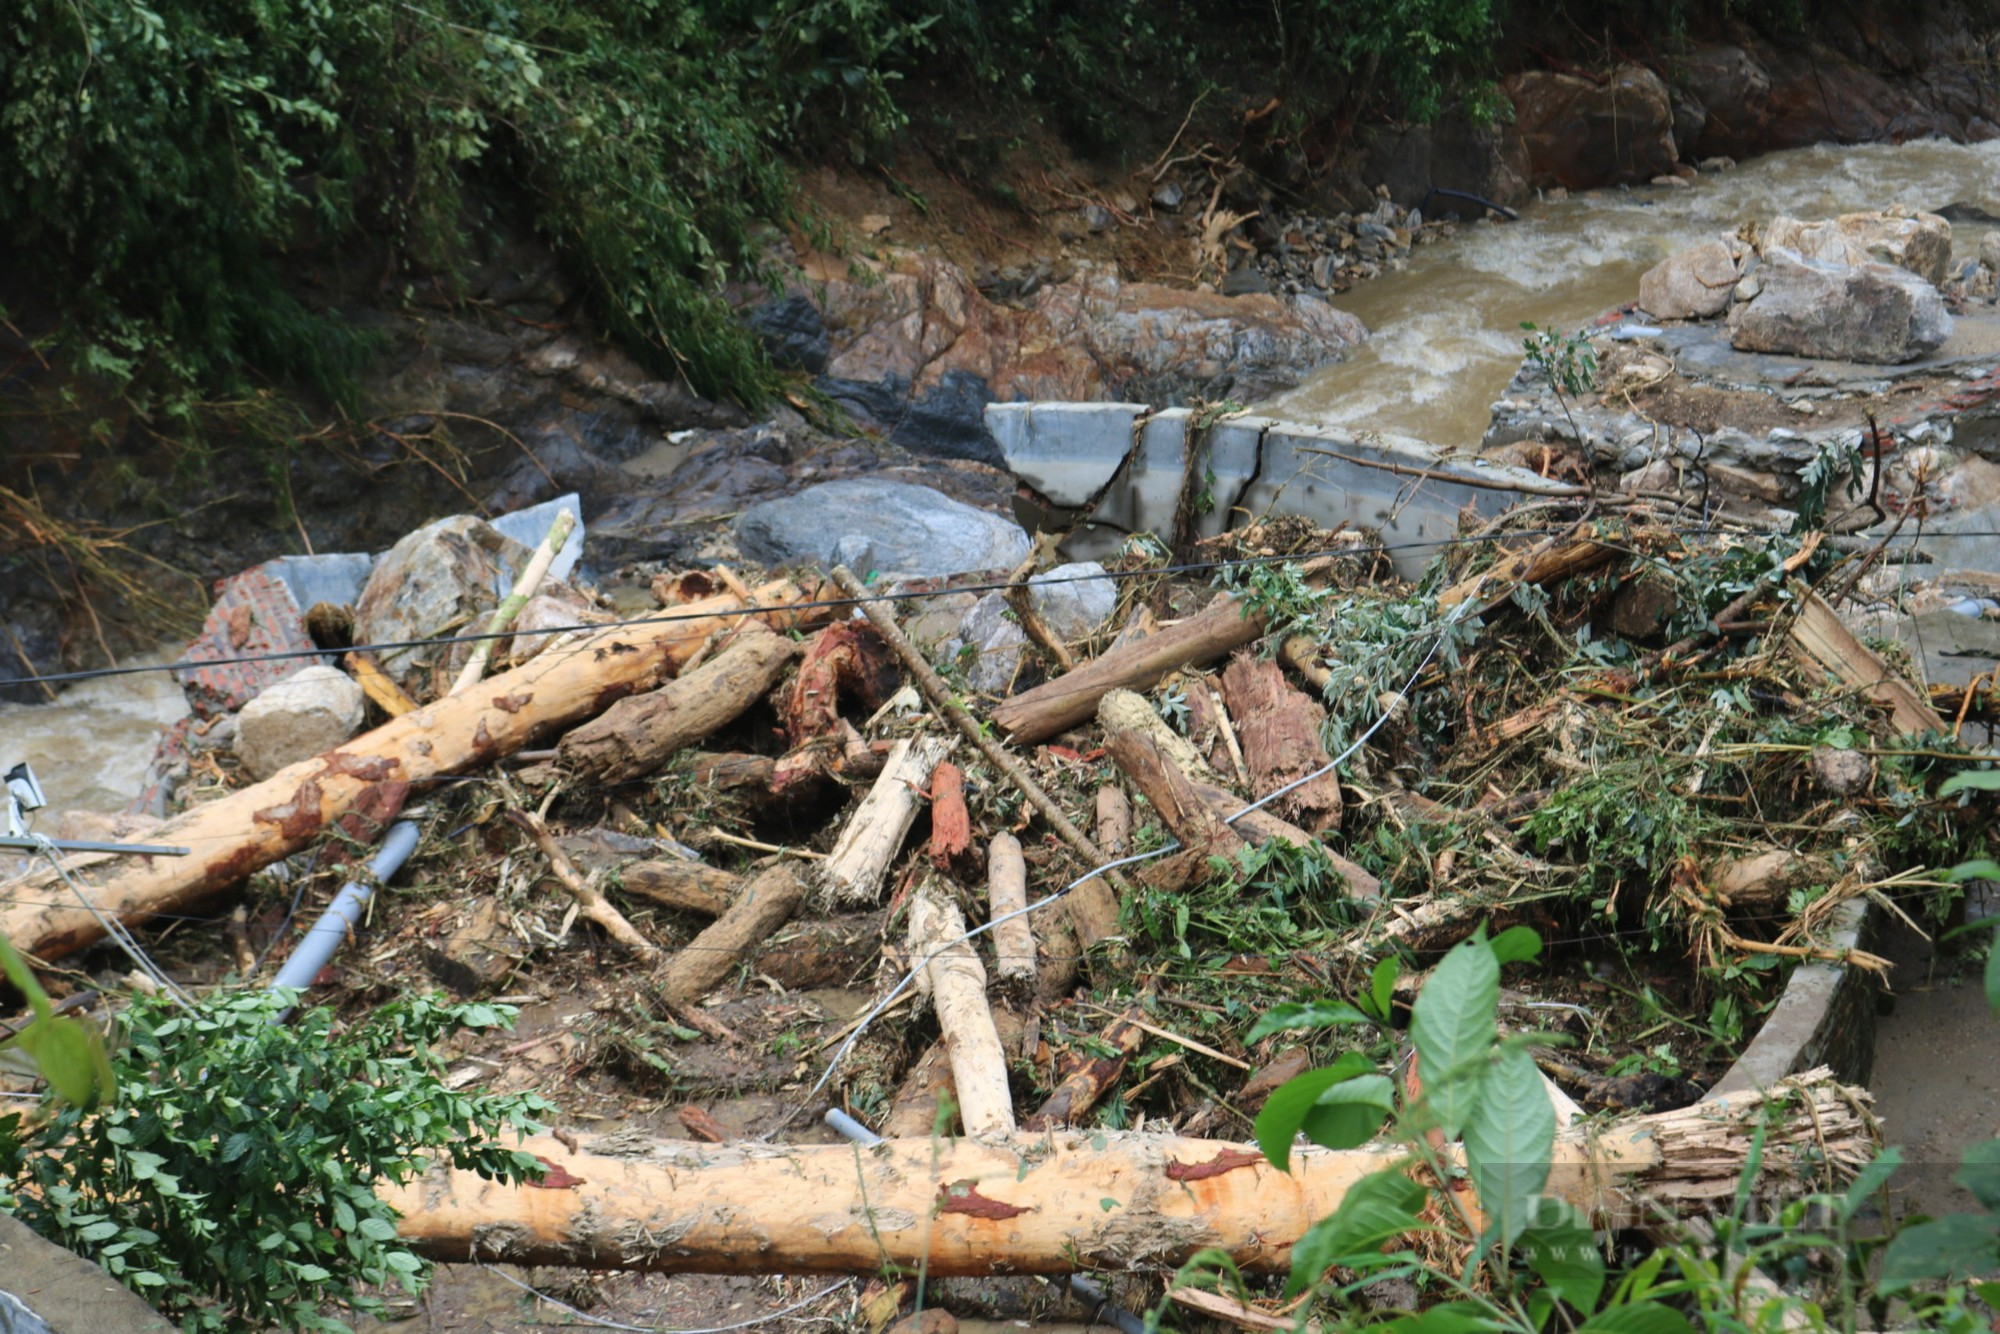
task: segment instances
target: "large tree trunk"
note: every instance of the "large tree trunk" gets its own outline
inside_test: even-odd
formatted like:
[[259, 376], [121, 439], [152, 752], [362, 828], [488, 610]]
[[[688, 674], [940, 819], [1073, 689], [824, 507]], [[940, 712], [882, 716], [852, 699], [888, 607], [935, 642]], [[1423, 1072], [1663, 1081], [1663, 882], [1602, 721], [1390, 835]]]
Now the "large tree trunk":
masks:
[[[1204, 1248], [1219, 1248], [1247, 1270], [1285, 1272], [1293, 1244], [1362, 1178], [1401, 1159], [1394, 1149], [1297, 1150], [1290, 1173], [1276, 1172], [1257, 1151], [1240, 1144], [1124, 1132], [1060, 1132], [994, 1140], [890, 1139], [877, 1146], [638, 1144], [625, 1134], [604, 1153], [573, 1152], [557, 1139], [535, 1139], [523, 1146], [561, 1172], [537, 1187], [502, 1186], [469, 1172], [440, 1169], [402, 1186], [379, 1184], [377, 1194], [403, 1214], [398, 1233], [416, 1250], [440, 1260], [725, 1273], [875, 1273], [884, 1265], [927, 1268], [932, 1277], [1176, 1266]], [[1561, 1132], [1546, 1193], [1584, 1208], [1599, 1227], [1631, 1225], [1652, 1214], [1689, 1212], [1729, 1198], [1766, 1111], [1763, 1097], [1753, 1095]], [[1763, 1146], [1764, 1188], [1791, 1197], [1853, 1174], [1873, 1153], [1862, 1090], [1842, 1090], [1820, 1070], [1779, 1086], [1794, 1102], [1773, 1119]]]
[[772, 689], [797, 651], [797, 644], [753, 622], [744, 626], [718, 655], [686, 676], [649, 693], [620, 700], [602, 714], [569, 732], [557, 746], [560, 763], [581, 777], [601, 783], [617, 783], [652, 773], [682, 748], [713, 733], [737, 718]]
[[[487, 764], [524, 747], [533, 739], [600, 712], [614, 700], [651, 687], [676, 671], [728, 615], [744, 613], [744, 599], [730, 593], [691, 604], [679, 614], [701, 616], [657, 624], [611, 627], [557, 643], [522, 666], [409, 712], [325, 755], [299, 762], [258, 783], [170, 819], [149, 836], [153, 842], [191, 847], [189, 857], [85, 858], [72, 869], [102, 913], [132, 923], [194, 907], [261, 868], [304, 847], [330, 824], [348, 816], [376, 818], [399, 805], [410, 785]], [[92, 943], [106, 933], [98, 918], [70, 895], [50, 892], [62, 882], [48, 871], [20, 879], [0, 900], [0, 933], [24, 951], [50, 959]], [[807, 596], [787, 580], [756, 589], [757, 618], [782, 629], [801, 622], [805, 614], [784, 610]]]

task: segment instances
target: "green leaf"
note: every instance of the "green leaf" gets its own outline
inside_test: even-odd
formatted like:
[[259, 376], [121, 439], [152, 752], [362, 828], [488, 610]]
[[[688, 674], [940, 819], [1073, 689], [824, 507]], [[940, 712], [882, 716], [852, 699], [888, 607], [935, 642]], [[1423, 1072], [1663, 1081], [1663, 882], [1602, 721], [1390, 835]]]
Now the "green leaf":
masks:
[[1954, 1177], [1955, 1181], [1975, 1197], [1984, 1208], [2000, 1212], [2000, 1139], [1992, 1139], [1974, 1144], [1965, 1150], [1962, 1156], [1962, 1165]]
[[80, 1240], [88, 1243], [108, 1240], [117, 1235], [121, 1229], [117, 1222], [108, 1220], [90, 1224], [80, 1230], [77, 1234]]
[[1334, 1085], [1372, 1070], [1372, 1063], [1361, 1053], [1345, 1053], [1329, 1067], [1305, 1072], [1282, 1085], [1270, 1095], [1254, 1123], [1254, 1133], [1257, 1144], [1269, 1161], [1281, 1171], [1289, 1171], [1289, 1157], [1293, 1142], [1324, 1092]]
[[1528, 1227], [1518, 1238], [1518, 1250], [1530, 1269], [1551, 1293], [1585, 1315], [1596, 1307], [1605, 1282], [1604, 1260], [1591, 1229], [1574, 1219]]
[[1352, 1005], [1337, 1001], [1317, 1001], [1304, 1003], [1288, 1003], [1275, 1006], [1258, 1019], [1244, 1039], [1246, 1044], [1281, 1031], [1321, 1029], [1345, 1024], [1366, 1024], [1375, 1022], [1371, 1016]]
[[1392, 954], [1379, 961], [1371, 973], [1370, 997], [1373, 1002], [1377, 1016], [1386, 1022], [1392, 1016], [1395, 986], [1401, 971], [1401, 959]]
[[1374, 1327], [1393, 1331], [1397, 1334], [1476, 1334], [1507, 1329], [1508, 1325], [1494, 1318], [1489, 1309], [1472, 1301], [1456, 1301], [1438, 1305], [1416, 1314], [1400, 1317], [1390, 1325]]
[[1946, 1215], [1904, 1228], [1892, 1240], [1882, 1261], [1881, 1286], [1885, 1292], [1894, 1292], [1920, 1280], [1989, 1272], [2000, 1257], [2000, 1220], [1991, 1216], [1963, 1213]]
[[1333, 1084], [1321, 1094], [1307, 1114], [1300, 1128], [1307, 1138], [1321, 1147], [1338, 1150], [1353, 1148], [1365, 1143], [1376, 1134], [1394, 1105], [1394, 1084], [1388, 1077], [1378, 1074], [1365, 1074]]
[[1938, 790], [1938, 797], [1944, 798], [1965, 790], [1986, 791], [2000, 791], [2000, 769], [1968, 770], [1957, 772], [1942, 783]]
[[1554, 1109], [1531, 1055], [1519, 1046], [1500, 1050], [1483, 1082], [1477, 1115], [1465, 1123], [1464, 1140], [1468, 1170], [1482, 1208], [1503, 1245], [1511, 1244], [1529, 1224], [1531, 1204], [1547, 1181], [1556, 1126]]
[[[2000, 880], [2000, 863], [1990, 859], [1977, 859], [1955, 865], [1946, 872], [1946, 879], [1956, 884], [1971, 880]], [[1975, 929], [1987, 923], [1971, 923], [1961, 929]]]
[[1578, 1329], [1578, 1334], [1694, 1334], [1694, 1328], [1681, 1312], [1655, 1302], [1648, 1301], [1622, 1306], [1614, 1306], [1585, 1321]]
[[1471, 1116], [1478, 1102], [1480, 1077], [1496, 1036], [1495, 1014], [1499, 995], [1499, 964], [1487, 943], [1469, 940], [1454, 947], [1436, 967], [1416, 999], [1410, 1033], [1418, 1054], [1420, 1083], [1434, 1119], [1448, 1137], [1455, 1137]]
[[1527, 927], [1518, 925], [1505, 929], [1488, 944], [1499, 964], [1530, 961], [1540, 955], [1542, 943], [1538, 933]]
[[1378, 1252], [1387, 1241], [1423, 1228], [1417, 1213], [1425, 1203], [1425, 1189], [1406, 1175], [1401, 1164], [1390, 1166], [1361, 1179], [1347, 1190], [1333, 1214], [1315, 1223], [1294, 1247], [1288, 1296], [1309, 1288], [1330, 1266], [1366, 1252]]
[[393, 1241], [397, 1235], [395, 1225], [388, 1220], [377, 1217], [360, 1219], [359, 1230], [361, 1234], [371, 1240], [382, 1242]]

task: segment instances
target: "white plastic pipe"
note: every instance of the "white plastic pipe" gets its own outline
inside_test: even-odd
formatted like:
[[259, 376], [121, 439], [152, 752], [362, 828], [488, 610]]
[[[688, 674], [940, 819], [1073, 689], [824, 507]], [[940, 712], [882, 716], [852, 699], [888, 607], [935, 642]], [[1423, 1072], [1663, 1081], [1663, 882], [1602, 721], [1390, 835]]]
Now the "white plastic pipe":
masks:
[[[285, 961], [270, 988], [305, 991], [345, 941], [352, 928], [358, 924], [374, 891], [374, 883], [349, 880]], [[420, 836], [416, 823], [398, 820], [390, 829], [368, 867], [376, 883], [386, 883], [399, 870], [416, 847]]]

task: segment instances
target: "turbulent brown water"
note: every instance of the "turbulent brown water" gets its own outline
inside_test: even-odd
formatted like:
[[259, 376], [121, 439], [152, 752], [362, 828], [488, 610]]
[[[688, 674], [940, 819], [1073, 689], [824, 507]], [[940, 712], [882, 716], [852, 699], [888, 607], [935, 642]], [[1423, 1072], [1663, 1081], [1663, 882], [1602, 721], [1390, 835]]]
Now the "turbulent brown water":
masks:
[[[1636, 297], [1640, 274], [1666, 256], [1748, 221], [1782, 213], [1808, 220], [1898, 204], [1934, 211], [1958, 201], [1981, 202], [2000, 214], [2000, 142], [1972, 146], [1926, 141], [1902, 145], [1826, 146], [1772, 154], [1724, 171], [1703, 174], [1683, 188], [1649, 186], [1529, 204], [1515, 223], [1482, 223], [1463, 228], [1454, 240], [1414, 252], [1406, 269], [1363, 284], [1338, 301], [1373, 331], [1369, 341], [1301, 386], [1258, 407], [1269, 415], [1394, 432], [1453, 446], [1473, 446], [1485, 431], [1491, 402], [1500, 396], [1521, 360], [1522, 321], [1569, 329]], [[1954, 223], [1954, 245], [1960, 257], [1976, 255], [1984, 224]]]

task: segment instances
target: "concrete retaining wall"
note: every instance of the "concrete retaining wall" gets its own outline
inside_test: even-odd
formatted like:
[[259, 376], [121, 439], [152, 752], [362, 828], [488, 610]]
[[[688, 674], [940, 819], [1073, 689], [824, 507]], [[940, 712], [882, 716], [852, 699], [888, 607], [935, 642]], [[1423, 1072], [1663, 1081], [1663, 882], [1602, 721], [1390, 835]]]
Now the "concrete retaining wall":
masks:
[[1200, 429], [1187, 408], [1150, 412], [1143, 405], [1119, 403], [1017, 403], [989, 405], [985, 420], [1012, 472], [1056, 507], [1077, 510], [1102, 491], [1088, 520], [1064, 548], [1075, 559], [1103, 556], [1133, 532], [1170, 537], [1183, 486], [1207, 500], [1194, 525], [1196, 537], [1211, 537], [1274, 513], [1302, 516], [1329, 528], [1345, 525], [1377, 531], [1400, 575], [1415, 579], [1458, 528], [1466, 512], [1493, 517], [1528, 493], [1544, 492], [1548, 484], [1534, 473], [1447, 454], [1422, 440], [1237, 414]]

